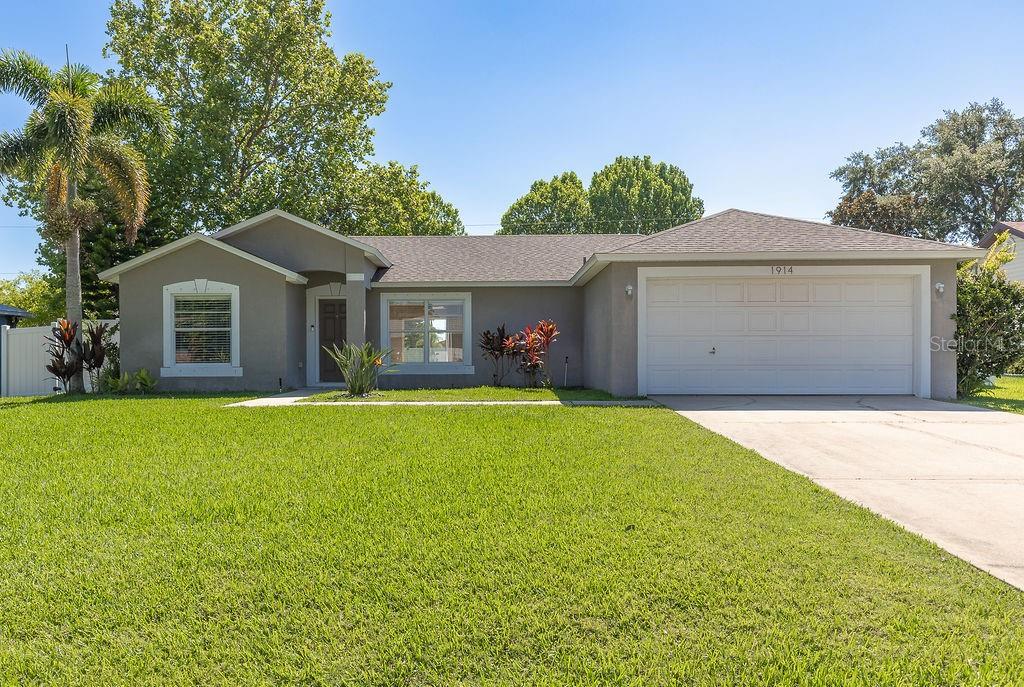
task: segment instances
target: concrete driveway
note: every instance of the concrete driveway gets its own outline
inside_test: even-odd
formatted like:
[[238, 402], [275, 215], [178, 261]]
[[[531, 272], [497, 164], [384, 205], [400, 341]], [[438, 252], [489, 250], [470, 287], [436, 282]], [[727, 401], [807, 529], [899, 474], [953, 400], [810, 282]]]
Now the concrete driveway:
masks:
[[890, 519], [1012, 585], [1024, 590], [1024, 416], [910, 397], [813, 397], [659, 396], [654, 399], [685, 416], [844, 497]]

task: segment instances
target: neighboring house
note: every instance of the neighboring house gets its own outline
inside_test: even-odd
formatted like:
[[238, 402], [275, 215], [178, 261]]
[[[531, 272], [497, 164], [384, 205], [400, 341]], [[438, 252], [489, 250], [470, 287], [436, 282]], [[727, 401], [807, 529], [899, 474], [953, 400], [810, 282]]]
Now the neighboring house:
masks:
[[0, 326], [10, 326], [14, 329], [22, 319], [32, 316], [32, 313], [16, 307], [4, 304], [0, 304]]
[[476, 347], [481, 331], [505, 324], [514, 330], [543, 318], [555, 319], [562, 333], [550, 354], [551, 375], [558, 382], [607, 390], [620, 395], [667, 393], [904, 394], [941, 397], [955, 396], [954, 323], [957, 262], [981, 254], [977, 249], [731, 209], [654, 235], [545, 235], [422, 237], [343, 236], [276, 209], [210, 235], [193, 234], [101, 273], [99, 277], [120, 284], [121, 362], [124, 369], [148, 368], [158, 376], [163, 389], [267, 389], [338, 384], [341, 378], [321, 347], [346, 341], [390, 348], [392, 367], [381, 383], [390, 387], [450, 387], [491, 383], [491, 366]]
[[1010, 240], [1015, 248], [1016, 257], [1004, 266], [1004, 270], [1009, 278], [1020, 281], [1024, 281], [1024, 247], [1024, 222], [1008, 221], [996, 222], [990, 230], [979, 243], [980, 247], [987, 249], [992, 246], [997, 235], [1009, 231]]

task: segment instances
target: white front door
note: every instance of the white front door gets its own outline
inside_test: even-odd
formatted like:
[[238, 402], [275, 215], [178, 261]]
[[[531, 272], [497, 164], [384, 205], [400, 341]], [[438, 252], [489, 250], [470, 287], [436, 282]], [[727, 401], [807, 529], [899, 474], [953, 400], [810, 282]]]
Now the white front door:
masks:
[[647, 394], [912, 394], [914, 386], [915, 305], [914, 277], [888, 276], [750, 278], [650, 278], [646, 283], [646, 317], [645, 364], [639, 372], [646, 375]]

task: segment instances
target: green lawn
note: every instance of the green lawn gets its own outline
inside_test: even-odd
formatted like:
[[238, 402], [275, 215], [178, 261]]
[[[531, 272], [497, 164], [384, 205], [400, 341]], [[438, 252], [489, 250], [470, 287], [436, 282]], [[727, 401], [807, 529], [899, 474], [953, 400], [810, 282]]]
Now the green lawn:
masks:
[[996, 380], [995, 387], [982, 393], [964, 399], [967, 403], [997, 410], [1020, 413], [1024, 413], [1024, 377], [1001, 377]]
[[303, 402], [399, 401], [535, 401], [558, 400], [566, 401], [613, 400], [618, 398], [604, 391], [578, 388], [566, 389], [555, 389], [508, 387], [481, 386], [468, 388], [443, 389], [380, 390], [368, 397], [351, 397], [344, 391], [330, 391], [310, 396]]
[[664, 409], [533, 407], [353, 407], [340, 415], [331, 407], [223, 408], [224, 398], [153, 398], [0, 403], [0, 684], [356, 685], [651, 684], [1007, 685], [1024, 683], [1024, 595], [926, 542]]

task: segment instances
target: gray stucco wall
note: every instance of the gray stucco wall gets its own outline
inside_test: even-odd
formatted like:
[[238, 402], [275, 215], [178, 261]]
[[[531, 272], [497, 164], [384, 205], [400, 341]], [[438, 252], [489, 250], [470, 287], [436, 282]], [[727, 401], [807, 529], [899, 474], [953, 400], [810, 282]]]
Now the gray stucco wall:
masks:
[[[159, 380], [158, 390], [277, 390], [279, 378], [297, 380], [289, 360], [287, 333], [290, 314], [285, 278], [280, 274], [207, 244], [195, 243], [120, 275], [121, 365], [126, 372], [146, 368]], [[244, 371], [242, 377], [159, 377], [163, 359], [163, 325], [162, 302], [164, 285], [199, 278], [239, 285], [240, 327], [240, 361]]]
[[272, 218], [262, 223], [226, 237], [221, 240], [240, 249], [265, 259], [275, 264], [297, 272], [326, 271], [344, 273], [365, 271], [365, 260], [362, 252], [341, 241], [305, 227], [300, 226], [284, 218]]
[[[612, 263], [583, 287], [587, 339], [583, 357], [587, 360], [585, 382], [587, 386], [604, 389], [618, 395], [633, 395], [637, 392], [637, 293], [627, 297], [625, 290], [627, 285], [637, 286], [638, 267], [655, 265], [632, 263]], [[931, 296], [931, 336], [953, 340], [956, 325], [951, 318], [956, 308], [955, 270], [957, 261], [940, 261], [856, 261], [803, 263], [809, 265], [831, 265], [928, 264], [931, 269], [929, 289]], [[931, 396], [940, 399], [954, 398], [956, 394], [956, 360], [954, 351], [939, 350], [931, 352]], [[661, 267], [684, 266], [734, 266], [738, 263], [674, 262], [656, 264]], [[937, 282], [945, 283], [945, 291], [940, 296], [932, 286]], [[601, 324], [603, 318], [615, 335], [604, 335], [606, 327]], [[769, 262], [750, 262], [743, 265], [769, 265]], [[591, 333], [599, 334], [596, 339]]]
[[[562, 333], [550, 351], [551, 375], [558, 386], [564, 385], [565, 357], [569, 356], [567, 386], [583, 385], [583, 294], [581, 289], [565, 287], [482, 287], [449, 289], [371, 289], [367, 295], [367, 335], [378, 346], [384, 347], [381, 338], [381, 294], [385, 292], [399, 293], [419, 293], [470, 292], [472, 301], [472, 331], [463, 344], [470, 354], [475, 371], [473, 375], [407, 375], [385, 374], [380, 383], [385, 388], [453, 387], [492, 384], [493, 365], [481, 355], [478, 345], [480, 332], [505, 324], [511, 332], [536, 323], [539, 319], [554, 319]], [[505, 384], [522, 384], [522, 376], [514, 372], [505, 379]]]

